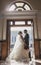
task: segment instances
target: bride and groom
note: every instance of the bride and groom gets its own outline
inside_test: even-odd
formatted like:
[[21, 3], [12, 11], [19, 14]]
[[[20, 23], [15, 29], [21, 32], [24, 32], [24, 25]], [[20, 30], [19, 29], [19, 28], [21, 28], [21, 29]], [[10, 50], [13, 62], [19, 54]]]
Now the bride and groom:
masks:
[[24, 34], [20, 31], [19, 30], [18, 34], [16, 38], [16, 41], [13, 49], [10, 55], [10, 57], [16, 60], [18, 60], [22, 57], [24, 56], [25, 57], [28, 59], [29, 57], [29, 33], [28, 35], [27, 30], [24, 30], [24, 32], [25, 36], [23, 38], [22, 34]]

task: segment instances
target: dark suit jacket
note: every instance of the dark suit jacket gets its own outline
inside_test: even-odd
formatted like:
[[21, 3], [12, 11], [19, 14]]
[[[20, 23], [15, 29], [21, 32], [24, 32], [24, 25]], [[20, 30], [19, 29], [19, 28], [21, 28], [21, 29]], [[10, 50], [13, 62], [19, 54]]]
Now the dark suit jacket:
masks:
[[25, 44], [25, 49], [29, 49], [29, 34], [27, 33], [24, 38]]

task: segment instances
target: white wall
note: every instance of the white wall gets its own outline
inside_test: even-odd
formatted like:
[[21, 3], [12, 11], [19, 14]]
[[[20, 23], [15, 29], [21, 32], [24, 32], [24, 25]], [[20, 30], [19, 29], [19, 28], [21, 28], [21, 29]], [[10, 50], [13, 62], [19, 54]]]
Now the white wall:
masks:
[[2, 24], [3, 26], [2, 21], [2, 17], [0, 20], [0, 40], [2, 40], [3, 34], [2, 35], [3, 28]]
[[3, 40], [6, 40], [6, 35], [7, 33], [6, 34], [7, 29], [7, 25], [5, 24], [7, 24], [4, 18], [3, 25]]
[[38, 32], [38, 36], [41, 40], [41, 11], [37, 16], [37, 20]]

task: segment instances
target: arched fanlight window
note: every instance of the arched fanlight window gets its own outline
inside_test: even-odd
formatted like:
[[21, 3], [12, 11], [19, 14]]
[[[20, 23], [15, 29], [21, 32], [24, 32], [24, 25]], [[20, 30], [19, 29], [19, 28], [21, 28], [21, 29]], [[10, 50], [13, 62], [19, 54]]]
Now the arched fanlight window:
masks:
[[31, 8], [27, 3], [23, 2], [16, 2], [14, 3], [10, 6], [9, 11], [15, 11], [13, 10], [19, 11], [30, 10], [31, 10]]

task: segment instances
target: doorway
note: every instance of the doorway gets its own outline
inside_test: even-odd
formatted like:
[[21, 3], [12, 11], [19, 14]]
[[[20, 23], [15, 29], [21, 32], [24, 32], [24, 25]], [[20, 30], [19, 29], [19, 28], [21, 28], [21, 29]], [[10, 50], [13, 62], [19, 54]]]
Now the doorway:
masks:
[[33, 30], [34, 26], [33, 25], [33, 20], [29, 19], [30, 20], [8, 20], [8, 24], [7, 22], [8, 28], [8, 53], [11, 54], [9, 53], [13, 51], [12, 50], [14, 47], [16, 40], [17, 35], [19, 31], [22, 31], [23, 35], [24, 38], [24, 33], [23, 33], [25, 29], [28, 31], [29, 37], [29, 49], [31, 54], [32, 55], [30, 56], [35, 58], [34, 51], [34, 36], [33, 32], [34, 34]]

